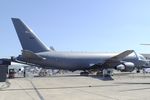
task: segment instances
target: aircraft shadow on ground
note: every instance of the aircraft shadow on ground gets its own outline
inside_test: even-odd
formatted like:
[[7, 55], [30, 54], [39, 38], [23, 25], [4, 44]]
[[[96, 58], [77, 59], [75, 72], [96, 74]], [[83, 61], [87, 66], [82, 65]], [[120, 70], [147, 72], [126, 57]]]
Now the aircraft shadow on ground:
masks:
[[89, 76], [89, 77], [97, 79], [104, 81], [110, 81], [115, 80], [110, 76], [106, 76], [108, 77], [100, 76], [93, 75]]
[[[150, 85], [150, 83], [144, 82], [119, 82], [114, 84], [123, 85]], [[145, 90], [149, 90], [150, 88], [150, 87], [143, 87], [145, 88], [141, 87], [143, 88], [136, 88], [132, 89], [122, 90], [119, 92], [125, 92], [134, 91]]]
[[60, 76], [50, 76], [53, 77], [89, 77], [97, 79], [104, 81], [110, 81], [115, 80], [110, 76], [105, 77], [103, 76], [91, 75], [86, 76], [74, 75], [64, 75]]

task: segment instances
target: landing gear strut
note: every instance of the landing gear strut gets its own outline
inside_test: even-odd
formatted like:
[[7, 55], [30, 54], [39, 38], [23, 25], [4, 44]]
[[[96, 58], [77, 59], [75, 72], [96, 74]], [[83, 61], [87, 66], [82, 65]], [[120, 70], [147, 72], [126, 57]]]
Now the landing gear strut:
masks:
[[136, 71], [138, 73], [140, 73], [140, 69], [138, 67]]
[[98, 71], [96, 74], [96, 76], [103, 76], [103, 71]]

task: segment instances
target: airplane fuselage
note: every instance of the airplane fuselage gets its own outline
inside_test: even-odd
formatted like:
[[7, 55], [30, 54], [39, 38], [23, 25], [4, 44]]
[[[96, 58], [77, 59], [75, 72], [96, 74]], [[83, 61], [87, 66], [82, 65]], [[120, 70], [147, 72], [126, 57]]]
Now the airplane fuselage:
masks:
[[[63, 69], [75, 71], [73, 70], [83, 70], [90, 69], [92, 65], [99, 63], [103, 64], [106, 60], [120, 53], [99, 53], [83, 52], [53, 52], [49, 51], [47, 52], [35, 53], [45, 59], [40, 61], [38, 60], [32, 60], [28, 61], [46, 68]], [[139, 62], [139, 59], [133, 54], [130, 55], [126, 57], [125, 57], [123, 61], [131, 62], [134, 63], [135, 66], [140, 66], [140, 65], [142, 66], [144, 62], [143, 60], [143, 63], [141, 59]], [[142, 58], [141, 54], [140, 57]]]

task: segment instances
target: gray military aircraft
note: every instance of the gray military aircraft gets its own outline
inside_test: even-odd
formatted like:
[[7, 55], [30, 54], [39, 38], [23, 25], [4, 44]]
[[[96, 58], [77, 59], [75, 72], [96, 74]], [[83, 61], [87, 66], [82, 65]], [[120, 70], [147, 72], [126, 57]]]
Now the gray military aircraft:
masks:
[[44, 68], [59, 69], [69, 70], [72, 71], [80, 70], [84, 71], [79, 74], [83, 75], [88, 74], [90, 73], [88, 72], [95, 71], [98, 73], [104, 69], [112, 68], [117, 69], [123, 71], [133, 71], [135, 67], [142, 66], [143, 66], [147, 63], [146, 62], [145, 58], [141, 55], [135, 53], [134, 50], [127, 50], [121, 53], [101, 53], [81, 52], [61, 52], [50, 49], [36, 36], [32, 30], [23, 23], [24, 22], [17, 18], [12, 18], [12, 21], [14, 25], [16, 31], [22, 47], [23, 48], [22, 53], [22, 54], [18, 56], [15, 60], [15, 61], [28, 63], [29, 64], [34, 64]]

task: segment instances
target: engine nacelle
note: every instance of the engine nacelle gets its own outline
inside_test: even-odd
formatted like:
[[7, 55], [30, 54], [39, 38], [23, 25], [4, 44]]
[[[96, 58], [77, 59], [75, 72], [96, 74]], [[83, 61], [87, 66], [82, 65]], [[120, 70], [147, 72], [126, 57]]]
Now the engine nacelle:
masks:
[[120, 70], [122, 72], [132, 72], [135, 68], [135, 67], [134, 63], [130, 62], [125, 62], [121, 64], [116, 67], [116, 69]]

